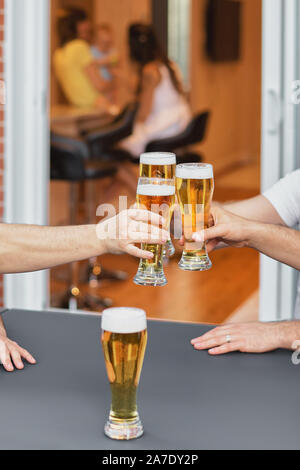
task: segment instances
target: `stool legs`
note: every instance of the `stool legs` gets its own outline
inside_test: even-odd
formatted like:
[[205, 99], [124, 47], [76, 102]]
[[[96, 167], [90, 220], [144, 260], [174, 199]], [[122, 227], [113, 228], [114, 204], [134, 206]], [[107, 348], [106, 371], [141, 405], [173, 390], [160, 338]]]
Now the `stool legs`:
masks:
[[[112, 302], [110, 299], [93, 296], [88, 294], [84, 295], [82, 293], [79, 286], [80, 272], [80, 262], [74, 262], [70, 264], [70, 286], [62, 302], [62, 307], [74, 311], [74, 310], [95, 309], [101, 307], [105, 308], [111, 306]], [[78, 197], [78, 184], [73, 182], [70, 186], [70, 221], [71, 225], [76, 225], [77, 221]]]

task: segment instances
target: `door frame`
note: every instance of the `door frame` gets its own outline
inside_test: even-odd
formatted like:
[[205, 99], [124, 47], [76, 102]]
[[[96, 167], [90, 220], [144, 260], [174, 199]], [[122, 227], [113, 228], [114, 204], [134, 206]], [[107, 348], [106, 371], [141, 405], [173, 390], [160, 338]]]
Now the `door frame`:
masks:
[[[299, 107], [294, 104], [292, 100], [293, 89], [292, 85], [299, 75], [299, 52], [298, 47], [300, 36], [300, 21], [298, 0], [263, 0], [263, 15], [262, 28], [263, 32], [262, 79], [262, 136], [261, 159], [261, 186], [263, 191], [269, 188], [285, 175], [299, 167], [299, 123]], [[293, 318], [296, 293], [297, 274], [295, 270], [262, 255], [261, 254], [260, 265], [260, 308], [259, 315], [261, 321], [287, 320]]]
[[[5, 59], [5, 76], [7, 95], [5, 115], [5, 149], [4, 196], [5, 205], [4, 218], [5, 223], [19, 223], [45, 225], [48, 221], [49, 152], [48, 86], [49, 80], [49, 0], [10, 0], [5, 2], [5, 39], [4, 43]], [[48, 307], [48, 275], [46, 271], [26, 274], [8, 275], [4, 276], [4, 298], [5, 306], [11, 308], [42, 309]]]

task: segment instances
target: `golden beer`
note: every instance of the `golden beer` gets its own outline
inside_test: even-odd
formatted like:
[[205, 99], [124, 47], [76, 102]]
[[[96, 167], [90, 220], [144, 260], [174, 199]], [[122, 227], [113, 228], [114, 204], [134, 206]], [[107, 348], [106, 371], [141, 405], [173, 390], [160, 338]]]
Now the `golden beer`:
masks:
[[174, 179], [176, 174], [176, 157], [174, 153], [156, 152], [158, 153], [152, 152], [154, 153], [143, 153], [140, 157], [139, 177], [157, 178], [170, 179]]
[[[175, 183], [176, 169], [176, 156], [174, 153], [162, 152], [151, 152], [147, 153], [143, 153], [140, 157], [139, 176], [142, 177], [155, 178], [170, 179], [168, 180], [174, 179]], [[170, 257], [175, 254], [175, 249], [170, 238], [167, 242], [164, 249], [164, 255]]]
[[138, 437], [143, 434], [143, 428], [138, 414], [137, 405], [137, 391], [140, 378], [147, 341], [146, 316], [144, 310], [129, 308], [112, 308], [104, 311], [102, 318], [102, 344], [107, 373], [111, 389], [111, 408], [108, 422], [105, 427], [105, 433], [110, 437], [114, 439], [130, 439]]
[[[153, 178], [140, 178], [137, 190], [137, 207], [143, 209], [162, 215], [166, 219], [166, 224], [163, 228], [167, 230], [169, 229], [171, 219], [174, 211], [175, 201], [175, 191], [174, 180], [168, 180]], [[138, 271], [133, 281], [138, 285], [161, 286], [168, 284], [163, 269], [163, 245], [155, 244], [142, 244], [142, 249], [153, 253], [153, 259], [141, 259]]]
[[213, 195], [214, 188], [213, 167], [208, 164], [184, 164], [177, 166], [176, 173], [176, 190], [182, 216], [182, 222], [185, 245], [184, 251], [179, 265], [183, 270], [198, 271], [208, 270], [211, 266], [211, 262], [207, 254], [205, 243], [199, 243], [194, 241], [192, 237], [193, 233], [200, 232], [209, 227], [209, 220], [211, 203]]

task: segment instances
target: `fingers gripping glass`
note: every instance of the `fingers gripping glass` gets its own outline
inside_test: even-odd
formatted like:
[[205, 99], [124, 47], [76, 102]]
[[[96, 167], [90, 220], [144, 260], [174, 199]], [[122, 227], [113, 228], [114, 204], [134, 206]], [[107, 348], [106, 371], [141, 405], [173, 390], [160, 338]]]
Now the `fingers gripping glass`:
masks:
[[[139, 178], [137, 190], [137, 207], [162, 215], [165, 221], [164, 229], [169, 230], [170, 222], [174, 210], [175, 200], [175, 188], [173, 179], [147, 178]], [[153, 253], [153, 259], [141, 259], [137, 273], [134, 279], [134, 283], [138, 285], [149, 286], [163, 286], [168, 283], [163, 270], [163, 245], [159, 244], [142, 243], [142, 249]]]
[[213, 266], [206, 251], [206, 243], [196, 242], [192, 238], [194, 232], [201, 232], [209, 226], [210, 209], [214, 188], [214, 184], [213, 169], [212, 165], [204, 164], [191, 163], [187, 164], [177, 165], [176, 170], [176, 190], [182, 216], [183, 231], [185, 247], [179, 265], [181, 269], [188, 271], [204, 271], [209, 269]]

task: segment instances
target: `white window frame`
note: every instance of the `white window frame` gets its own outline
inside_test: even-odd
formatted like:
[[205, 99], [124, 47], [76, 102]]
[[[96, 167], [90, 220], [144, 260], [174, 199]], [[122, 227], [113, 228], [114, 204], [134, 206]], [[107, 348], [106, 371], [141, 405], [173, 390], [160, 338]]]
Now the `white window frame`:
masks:
[[[262, 83], [262, 151], [261, 162], [262, 178], [261, 182], [262, 190], [269, 188], [283, 176], [299, 167], [299, 107], [292, 103], [292, 83], [299, 78], [299, 50], [300, 28], [299, 5], [298, 0], [263, 0], [263, 51], [262, 66], [263, 70]], [[296, 290], [297, 272], [294, 270], [261, 255], [260, 290], [260, 320], [264, 321], [287, 320], [293, 318]]]
[[[5, 4], [5, 75], [7, 94], [7, 100], [5, 114], [5, 177], [4, 187], [5, 209], [4, 220], [8, 223], [20, 223], [45, 225], [48, 221], [49, 151], [48, 95], [49, 69], [49, 0], [7, 0]], [[40, 272], [5, 276], [4, 283], [4, 296], [5, 306], [12, 308], [42, 309], [48, 307], [48, 272]]]

